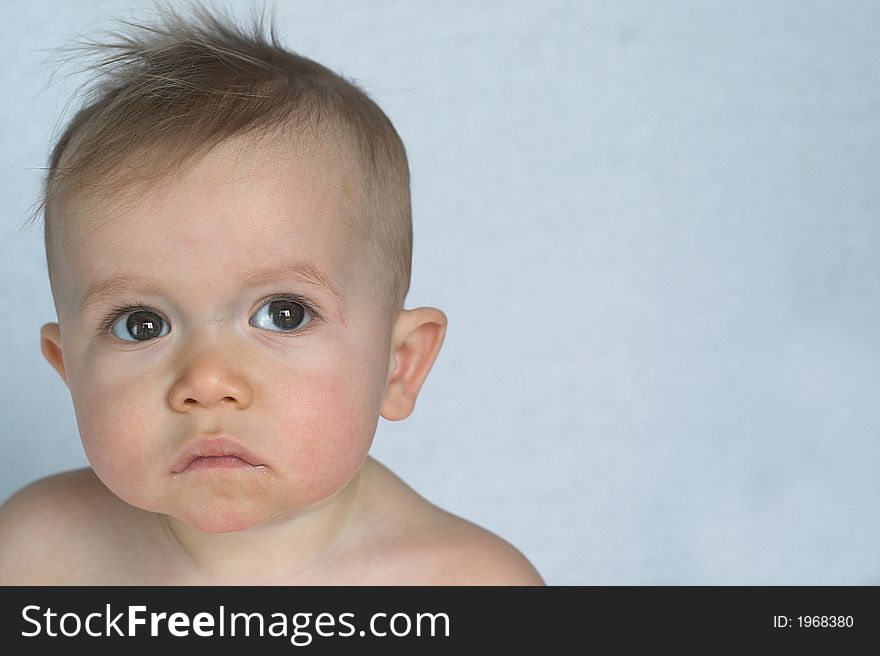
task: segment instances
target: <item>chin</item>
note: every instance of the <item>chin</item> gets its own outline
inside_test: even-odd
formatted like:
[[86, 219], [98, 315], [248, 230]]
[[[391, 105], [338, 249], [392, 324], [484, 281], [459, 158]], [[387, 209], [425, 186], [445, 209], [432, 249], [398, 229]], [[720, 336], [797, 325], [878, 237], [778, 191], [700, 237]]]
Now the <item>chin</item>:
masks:
[[228, 533], [252, 528], [264, 522], [267, 518], [252, 511], [236, 507], [232, 504], [226, 503], [211, 507], [192, 510], [177, 510], [169, 513], [193, 528], [204, 533]]

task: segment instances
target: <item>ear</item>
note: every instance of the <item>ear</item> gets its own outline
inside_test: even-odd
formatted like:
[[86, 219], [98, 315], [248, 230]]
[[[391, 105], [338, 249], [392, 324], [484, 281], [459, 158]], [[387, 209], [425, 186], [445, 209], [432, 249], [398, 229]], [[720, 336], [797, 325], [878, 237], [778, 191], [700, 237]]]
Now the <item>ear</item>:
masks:
[[393, 421], [404, 419], [412, 413], [418, 393], [432, 366], [443, 342], [447, 325], [447, 319], [443, 312], [435, 308], [423, 307], [410, 310], [401, 310], [392, 332], [392, 348], [389, 366], [389, 374], [380, 409], [381, 416]]
[[61, 338], [60, 327], [58, 323], [47, 323], [42, 326], [40, 334], [41, 336], [41, 349], [44, 356], [49, 363], [59, 374], [66, 384], [67, 382], [65, 371], [61, 346]]

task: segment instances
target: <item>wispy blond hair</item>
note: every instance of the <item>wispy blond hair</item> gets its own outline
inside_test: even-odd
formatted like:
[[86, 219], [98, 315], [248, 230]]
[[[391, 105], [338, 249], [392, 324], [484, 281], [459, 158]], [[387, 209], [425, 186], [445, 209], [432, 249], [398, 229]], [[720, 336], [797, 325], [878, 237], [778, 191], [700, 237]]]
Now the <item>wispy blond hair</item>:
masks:
[[345, 148], [359, 173], [352, 212], [362, 240], [388, 272], [388, 296], [393, 308], [401, 308], [410, 283], [412, 238], [408, 161], [403, 143], [387, 116], [356, 83], [285, 47], [278, 38], [274, 15], [253, 12], [250, 26], [193, 1], [187, 15], [155, 1], [156, 18], [151, 22], [119, 20], [121, 27], [102, 40], [81, 40], [61, 51], [89, 64], [80, 68], [93, 74], [83, 91], [86, 101], [65, 127], [52, 149], [40, 199], [32, 219], [42, 213], [50, 279], [53, 224], [67, 192], [113, 196], [135, 184], [151, 183], [168, 176], [227, 139], [244, 135], [296, 134], [303, 148]]

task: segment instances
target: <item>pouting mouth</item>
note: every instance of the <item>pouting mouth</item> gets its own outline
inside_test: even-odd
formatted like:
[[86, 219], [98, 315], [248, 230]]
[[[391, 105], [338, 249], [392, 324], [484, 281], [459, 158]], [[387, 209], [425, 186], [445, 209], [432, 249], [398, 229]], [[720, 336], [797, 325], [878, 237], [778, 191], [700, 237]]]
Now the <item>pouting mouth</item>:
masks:
[[232, 466], [236, 464], [255, 468], [266, 466], [261, 459], [235, 440], [226, 436], [208, 438], [200, 438], [187, 443], [175, 460], [171, 470], [173, 474], [183, 473], [197, 463], [206, 464], [216, 459], [215, 463], [219, 465]]

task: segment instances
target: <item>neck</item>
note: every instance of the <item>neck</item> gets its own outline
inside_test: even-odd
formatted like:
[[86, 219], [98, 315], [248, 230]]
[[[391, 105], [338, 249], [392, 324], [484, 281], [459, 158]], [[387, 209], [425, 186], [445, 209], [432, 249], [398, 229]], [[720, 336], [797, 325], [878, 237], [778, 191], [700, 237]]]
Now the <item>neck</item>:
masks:
[[317, 503], [273, 518], [259, 525], [244, 530], [225, 533], [204, 533], [169, 515], [160, 515], [159, 518], [169, 537], [183, 553], [185, 558], [212, 581], [234, 584], [245, 583], [260, 584], [261, 580], [293, 579], [339, 549], [352, 525], [363, 467], [344, 487], [332, 496]]

